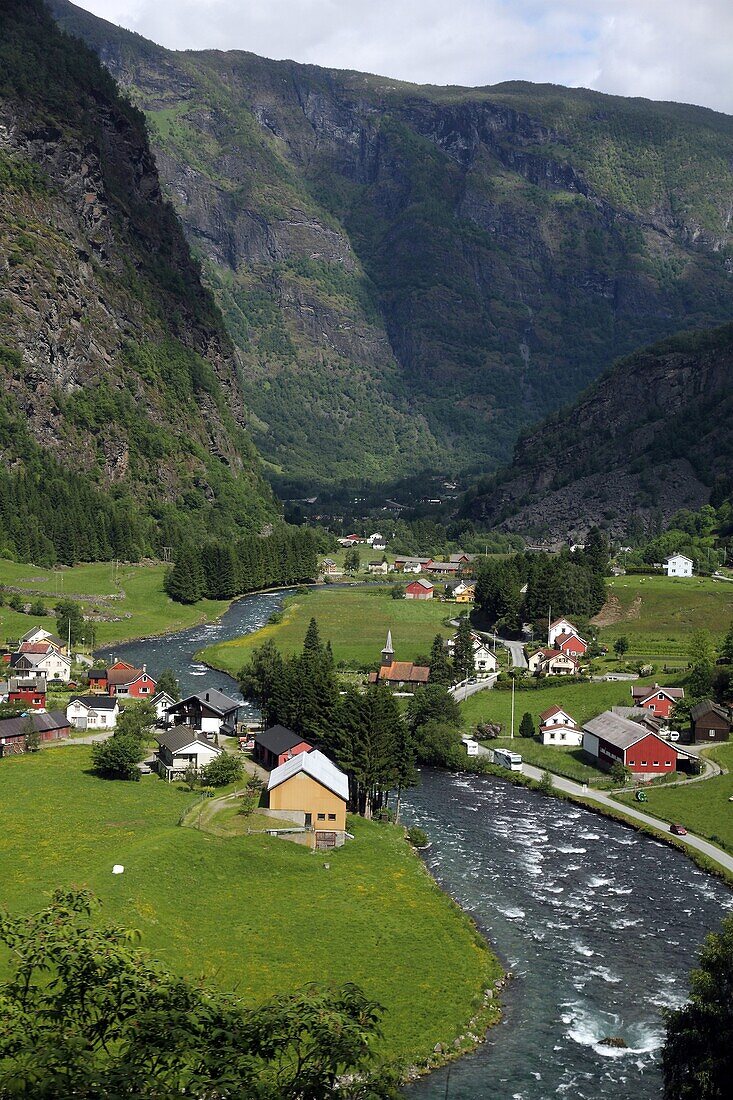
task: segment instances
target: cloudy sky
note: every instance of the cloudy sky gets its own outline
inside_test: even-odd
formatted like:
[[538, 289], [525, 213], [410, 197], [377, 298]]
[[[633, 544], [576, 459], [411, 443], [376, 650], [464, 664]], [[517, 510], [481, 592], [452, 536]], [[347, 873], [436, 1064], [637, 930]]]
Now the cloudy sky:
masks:
[[516, 78], [594, 88], [602, 91], [701, 104], [733, 114], [733, 0], [76, 0], [79, 6], [174, 49], [246, 49], [265, 56], [378, 73], [421, 83], [483, 85]]

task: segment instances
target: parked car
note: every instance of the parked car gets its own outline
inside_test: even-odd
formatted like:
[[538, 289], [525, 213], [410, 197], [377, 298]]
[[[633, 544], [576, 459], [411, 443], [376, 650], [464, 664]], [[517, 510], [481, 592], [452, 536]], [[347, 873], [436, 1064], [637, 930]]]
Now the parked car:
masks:
[[680, 836], [686, 836], [687, 832], [686, 828], [682, 824], [675, 823], [670, 826], [670, 832], [675, 835]]

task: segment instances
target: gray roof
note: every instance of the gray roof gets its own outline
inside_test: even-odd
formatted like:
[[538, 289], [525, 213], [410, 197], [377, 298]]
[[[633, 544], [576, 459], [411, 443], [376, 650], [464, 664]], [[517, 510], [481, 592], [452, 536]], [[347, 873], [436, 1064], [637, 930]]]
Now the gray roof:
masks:
[[69, 729], [69, 723], [63, 711], [54, 710], [52, 711], [32, 711], [23, 716], [0, 720], [0, 737], [15, 736], [25, 733], [29, 719], [39, 733], [45, 732], [56, 729]]
[[187, 697], [169, 707], [167, 711], [171, 712], [196, 699], [203, 705], [223, 716], [228, 713], [239, 708], [242, 704], [215, 688], [211, 688]]
[[306, 738], [295, 733], [282, 725], [276, 725], [263, 732], [255, 735], [255, 744], [259, 744], [277, 756], [302, 743], [309, 743]]
[[583, 727], [585, 731], [598, 737], [621, 749], [625, 750], [646, 736], [657, 736], [638, 723], [619, 716], [611, 711], [605, 711], [600, 715], [586, 722]]
[[642, 707], [613, 706], [612, 709], [613, 714], [645, 725], [660, 727], [664, 724], [665, 720], [647, 709]]
[[276, 768], [270, 773], [267, 789], [271, 790], [295, 775], [303, 772], [345, 801], [349, 799], [349, 785], [347, 775], [339, 770], [330, 759], [318, 750], [314, 748], [311, 752], [298, 754]]
[[684, 689], [677, 687], [669, 687], [657, 684], [652, 685], [636, 685], [632, 686], [631, 691], [632, 697], [638, 699], [643, 700], [659, 692], [664, 692], [670, 699], [679, 699], [684, 698]]
[[90, 709], [98, 711], [112, 711], [120, 706], [117, 698], [112, 696], [96, 694], [88, 694], [86, 695], [75, 695], [70, 698], [70, 703], [76, 702], [80, 702]]
[[166, 747], [173, 755], [191, 744], [200, 744], [221, 753], [223, 750], [210, 741], [203, 735], [196, 732], [191, 726], [179, 725], [168, 731], [157, 736], [156, 739], [161, 747]]
[[721, 706], [709, 699], [703, 699], [690, 709], [690, 717], [693, 722], [705, 715], [712, 712], [727, 722], [731, 722], [728, 712]]

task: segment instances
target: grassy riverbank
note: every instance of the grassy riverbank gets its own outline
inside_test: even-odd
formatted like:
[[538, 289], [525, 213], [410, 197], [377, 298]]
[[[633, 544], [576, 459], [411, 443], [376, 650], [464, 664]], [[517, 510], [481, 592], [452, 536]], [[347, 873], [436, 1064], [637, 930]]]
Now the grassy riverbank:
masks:
[[[55, 885], [86, 884], [103, 900], [102, 919], [139, 927], [144, 945], [167, 966], [193, 977], [201, 975], [225, 989], [235, 989], [252, 1003], [312, 981], [355, 981], [386, 1007], [382, 1053], [407, 1064], [427, 1060], [437, 1042], [450, 1046], [482, 1005], [482, 991], [500, 977], [500, 967], [467, 917], [440, 891], [397, 829], [351, 818], [355, 841], [329, 856], [330, 870], [325, 870], [322, 857], [293, 844], [262, 836], [218, 837], [176, 824], [196, 796], [149, 776], [134, 784], [103, 781], [89, 773], [90, 750], [81, 746], [66, 746], [0, 762], [4, 795], [0, 803], [0, 869], [4, 904], [15, 913], [42, 905]], [[124, 875], [112, 876], [112, 864], [124, 864]]]
[[[16, 639], [41, 620], [13, 610], [7, 604], [13, 589], [17, 589], [23, 602], [33, 603], [40, 598], [50, 616], [57, 601], [66, 596], [78, 599], [86, 616], [90, 617], [88, 644], [93, 638], [95, 647], [151, 635], [177, 631], [219, 617], [229, 605], [228, 601], [203, 600], [192, 606], [177, 604], [168, 597], [163, 586], [166, 566], [162, 564], [122, 565], [111, 563], [95, 563], [51, 570], [0, 559], [0, 585], [6, 586], [6, 604], [0, 608], [0, 634], [2, 638]], [[45, 624], [55, 630], [52, 617]]]
[[244, 637], [209, 647], [198, 655], [204, 662], [235, 676], [249, 658], [252, 649], [271, 639], [282, 653], [290, 654], [300, 650], [311, 617], [316, 617], [322, 638], [331, 642], [336, 661], [353, 667], [378, 662], [388, 629], [392, 631], [397, 660], [414, 660], [419, 654], [428, 654], [436, 633], [452, 634], [455, 630], [443, 624], [457, 613], [457, 606], [436, 601], [393, 600], [388, 586], [347, 588], [327, 587], [300, 592], [286, 600], [282, 620]]

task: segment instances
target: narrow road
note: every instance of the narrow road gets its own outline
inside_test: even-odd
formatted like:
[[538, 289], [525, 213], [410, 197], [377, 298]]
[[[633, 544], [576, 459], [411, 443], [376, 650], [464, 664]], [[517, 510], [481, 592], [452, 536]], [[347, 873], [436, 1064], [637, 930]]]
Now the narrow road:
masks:
[[524, 651], [524, 646], [523, 642], [507, 640], [499, 638], [498, 641], [509, 650], [511, 657], [513, 668], [523, 669], [527, 669], [528, 665]]
[[495, 673], [483, 679], [480, 679], [475, 682], [466, 684], [449, 689], [456, 702], [460, 703], [480, 691], [493, 688], [499, 674]]

